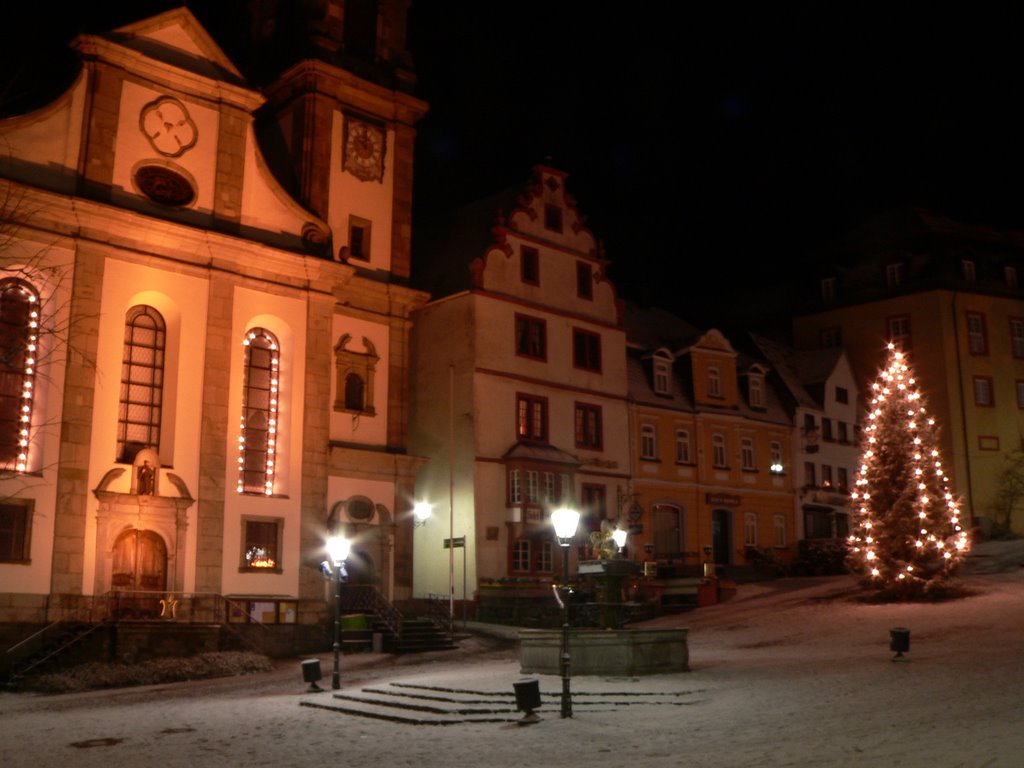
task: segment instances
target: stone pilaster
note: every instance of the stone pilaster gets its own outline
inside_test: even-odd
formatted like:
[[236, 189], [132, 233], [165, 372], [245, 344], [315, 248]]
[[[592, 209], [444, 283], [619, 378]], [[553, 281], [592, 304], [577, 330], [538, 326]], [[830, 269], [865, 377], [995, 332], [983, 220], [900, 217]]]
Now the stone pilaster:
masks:
[[120, 104], [123, 81], [119, 73], [94, 64], [91, 68], [88, 108], [89, 112], [87, 129], [83, 137], [80, 172], [84, 182], [85, 189], [104, 198], [109, 194], [113, 179], [114, 151], [118, 129]]
[[412, 211], [413, 197], [413, 156], [415, 131], [412, 126], [399, 123], [395, 125], [395, 137], [392, 155], [394, 166], [393, 178], [392, 237], [391, 272], [398, 277], [408, 278], [411, 273]]
[[[302, 498], [301, 514], [300, 551], [304, 557], [299, 578], [299, 594], [303, 607], [311, 610], [323, 597], [323, 577], [318, 567], [322, 557], [328, 510], [327, 505], [328, 450], [331, 407], [332, 344], [331, 339], [334, 297], [310, 293], [307, 308], [307, 325], [304, 380], [305, 396], [303, 419]], [[300, 616], [301, 623], [312, 623], [318, 616]]]
[[229, 223], [237, 223], [240, 219], [241, 213], [247, 128], [249, 123], [248, 116], [239, 110], [222, 107], [220, 112], [219, 131], [217, 142], [217, 152], [214, 207], [214, 217], [220, 226]]
[[388, 383], [388, 408], [387, 443], [390, 448], [404, 451], [407, 445], [408, 435], [408, 428], [410, 360], [410, 342], [411, 322], [405, 317], [392, 316], [388, 319], [390, 329], [388, 367], [389, 376]]
[[54, 519], [54, 537], [51, 573], [51, 592], [57, 594], [81, 594], [83, 589], [84, 551], [90, 492], [88, 485], [96, 371], [95, 366], [105, 259], [102, 255], [80, 249], [76, 254], [65, 352], [67, 359], [66, 377], [64, 391]]
[[228, 410], [231, 381], [229, 376], [232, 341], [233, 286], [227, 278], [217, 273], [211, 273], [209, 285], [209, 310], [206, 343], [202, 401], [199, 480], [197, 514], [196, 592], [220, 593], [222, 584], [223, 541], [226, 471], [227, 433], [231, 415]]

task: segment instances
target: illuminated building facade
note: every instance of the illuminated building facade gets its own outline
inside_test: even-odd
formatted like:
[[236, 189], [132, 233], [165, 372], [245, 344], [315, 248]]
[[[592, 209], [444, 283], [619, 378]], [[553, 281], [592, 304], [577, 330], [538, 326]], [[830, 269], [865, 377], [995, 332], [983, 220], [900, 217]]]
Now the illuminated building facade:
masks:
[[[413, 97], [403, 37], [406, 3], [352, 4], [373, 9], [372, 40], [360, 41], [344, 23], [343, 3], [332, 2], [305, 18], [317, 49], [259, 89], [250, 85], [191, 13], [182, 8], [73, 42], [82, 66], [68, 90], [44, 108], [1, 121], [0, 199], [4, 202], [0, 311], [5, 349], [0, 421], [3, 470], [0, 480], [0, 622], [44, 623], [128, 594], [230, 597], [232, 620], [314, 627], [327, 610], [320, 567], [325, 534], [340, 527], [356, 539], [349, 572], [396, 600], [412, 594], [412, 523], [409, 515], [417, 460], [406, 453], [409, 316], [427, 297], [409, 287], [413, 126], [427, 106]], [[358, 76], [338, 65], [340, 52], [365, 63]]]
[[[620, 308], [595, 237], [586, 227], [566, 187], [566, 174], [538, 165], [530, 182], [498, 200], [483, 201], [475, 226], [460, 225], [461, 240], [434, 258], [434, 300], [414, 314], [414, 384], [412, 388], [410, 450], [431, 459], [419, 472], [417, 493], [434, 507], [435, 516], [416, 529], [416, 594], [448, 594], [453, 580], [457, 599], [462, 600], [462, 555], [466, 556], [467, 599], [478, 582], [505, 580], [535, 584], [548, 594], [551, 575], [561, 571], [560, 551], [553, 538], [549, 514], [562, 505], [577, 505], [583, 514], [574, 554], [585, 554], [586, 533], [600, 528], [601, 520], [617, 518], [617, 501], [628, 480], [625, 334], [619, 322]], [[466, 551], [458, 554], [454, 575], [444, 539], [465, 537]], [[484, 237], [476, 244], [468, 242], [478, 233]]]
[[625, 315], [629, 336], [629, 390], [632, 484], [629, 520], [635, 533], [629, 539], [636, 558], [658, 563], [660, 571], [685, 576], [702, 576], [705, 563], [742, 567], [787, 565], [793, 561], [798, 533], [794, 518], [793, 427], [764, 355], [740, 351], [717, 328], [698, 332], [664, 313], [630, 308]]
[[[985, 529], [1000, 524], [999, 479], [1008, 453], [1019, 449], [1024, 428], [1024, 308], [1018, 275], [1024, 267], [1024, 237], [1015, 232], [972, 226], [943, 219], [918, 210], [908, 210], [855, 234], [832, 256], [833, 268], [820, 279], [818, 298], [793, 320], [794, 344], [801, 349], [844, 347], [861, 387], [873, 379], [885, 359], [886, 344], [891, 341], [908, 356], [922, 381], [923, 392], [941, 429], [939, 446], [950, 470], [953, 490], [963, 499], [966, 520]], [[1016, 508], [1005, 520], [1014, 531], [1024, 531], [1024, 509]]]

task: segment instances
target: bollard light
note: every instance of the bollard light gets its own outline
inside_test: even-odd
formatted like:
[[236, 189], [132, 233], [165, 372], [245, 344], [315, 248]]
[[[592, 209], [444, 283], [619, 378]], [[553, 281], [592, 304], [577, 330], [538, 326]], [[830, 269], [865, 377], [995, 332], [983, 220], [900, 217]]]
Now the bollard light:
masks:
[[910, 629], [900, 627], [890, 629], [890, 650], [897, 652], [892, 661], [905, 660], [904, 653], [909, 652], [910, 642]]

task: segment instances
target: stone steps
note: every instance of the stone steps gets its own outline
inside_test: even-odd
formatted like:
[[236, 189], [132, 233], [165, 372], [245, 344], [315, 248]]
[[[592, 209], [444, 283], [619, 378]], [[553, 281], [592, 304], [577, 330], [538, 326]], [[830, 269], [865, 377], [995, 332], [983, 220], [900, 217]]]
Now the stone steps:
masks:
[[[337, 691], [328, 698], [308, 694], [300, 701], [300, 705], [348, 715], [412, 725], [452, 725], [462, 723], [508, 723], [521, 721], [526, 713], [517, 710], [514, 691], [491, 691], [398, 683], [394, 682], [387, 685]], [[682, 706], [698, 703], [703, 690], [677, 692], [575, 692], [572, 697], [574, 710], [594, 712], [611, 712], [625, 706], [650, 705]], [[536, 711], [540, 717], [558, 718], [560, 713], [560, 691], [541, 692], [541, 705]]]

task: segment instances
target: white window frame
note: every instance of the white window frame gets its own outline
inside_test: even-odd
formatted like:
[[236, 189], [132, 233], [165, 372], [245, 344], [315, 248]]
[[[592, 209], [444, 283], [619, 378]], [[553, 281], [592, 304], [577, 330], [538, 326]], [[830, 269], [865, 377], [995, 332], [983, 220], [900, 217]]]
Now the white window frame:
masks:
[[646, 460], [657, 460], [658, 456], [657, 451], [657, 430], [654, 424], [648, 423], [641, 424], [640, 443], [640, 458]]
[[654, 391], [658, 394], [666, 395], [671, 393], [670, 384], [670, 365], [668, 361], [658, 358], [653, 358], [653, 379]]
[[758, 543], [757, 528], [757, 515], [753, 512], [744, 512], [744, 546], [749, 547], [756, 547]]
[[782, 548], [787, 547], [787, 534], [785, 516], [781, 514], [777, 514], [773, 516], [774, 542], [775, 547]]
[[717, 468], [728, 468], [727, 443], [724, 433], [716, 432], [712, 434], [712, 448], [713, 466]]
[[741, 466], [743, 470], [751, 471], [756, 469], [755, 448], [754, 439], [751, 437], [741, 437]]
[[976, 406], [990, 407], [994, 405], [994, 395], [993, 390], [994, 386], [992, 378], [985, 376], [975, 376], [973, 380], [974, 402]]
[[689, 431], [684, 429], [676, 429], [676, 462], [680, 464], [692, 464], [692, 446]]
[[963, 259], [961, 263], [962, 267], [963, 278], [966, 283], [973, 284], [976, 282], [976, 268], [974, 260], [968, 259]]
[[982, 355], [987, 354], [987, 333], [986, 329], [985, 318], [982, 313], [968, 311], [966, 315], [969, 351], [971, 355]]
[[509, 493], [509, 502], [512, 504], [518, 504], [522, 503], [520, 476], [520, 470], [517, 468], [513, 468], [508, 471]]
[[1010, 333], [1012, 353], [1015, 358], [1024, 358], [1024, 319], [1020, 318], [1010, 318]]
[[889, 339], [899, 348], [903, 351], [909, 350], [912, 344], [911, 325], [909, 315], [901, 315], [890, 317], [887, 322]]
[[900, 286], [902, 282], [903, 272], [903, 264], [899, 262], [886, 264], [886, 283], [889, 288], [894, 288]]
[[764, 376], [751, 374], [748, 379], [749, 397], [749, 406], [756, 408], [764, 408]]
[[716, 364], [708, 367], [707, 371], [708, 393], [709, 397], [722, 397], [721, 376], [720, 369]]

